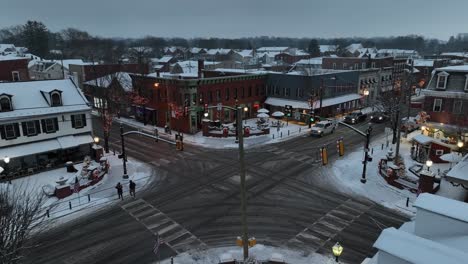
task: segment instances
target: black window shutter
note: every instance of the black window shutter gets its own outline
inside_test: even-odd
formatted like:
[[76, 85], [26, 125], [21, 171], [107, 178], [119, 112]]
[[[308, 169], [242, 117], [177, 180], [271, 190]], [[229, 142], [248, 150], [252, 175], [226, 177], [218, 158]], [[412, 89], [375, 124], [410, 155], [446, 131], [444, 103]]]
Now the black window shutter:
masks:
[[42, 131], [43, 133], [47, 133], [45, 119], [42, 119], [41, 122], [42, 127]]
[[17, 123], [12, 124], [14, 125], [15, 133], [15, 137], [19, 137], [21, 136], [19, 126], [19, 124]]
[[38, 120], [33, 121], [35, 122], [36, 134], [37, 135], [41, 133], [40, 129], [41, 131], [40, 121]]
[[75, 128], [75, 115], [70, 115], [71, 117], [72, 128]]
[[26, 123], [28, 122], [23, 122], [21, 123], [22, 125], [23, 135], [26, 136], [30, 136], [28, 134], [27, 127]]
[[6, 139], [5, 132], [3, 124], [1, 127], [0, 125], [0, 131], [1, 139]]
[[57, 118], [54, 118], [54, 120], [56, 131], [59, 131], [58, 120]]
[[85, 122], [87, 121], [86, 118], [86, 114], [82, 114], [83, 126], [84, 127], [86, 127], [87, 123]]

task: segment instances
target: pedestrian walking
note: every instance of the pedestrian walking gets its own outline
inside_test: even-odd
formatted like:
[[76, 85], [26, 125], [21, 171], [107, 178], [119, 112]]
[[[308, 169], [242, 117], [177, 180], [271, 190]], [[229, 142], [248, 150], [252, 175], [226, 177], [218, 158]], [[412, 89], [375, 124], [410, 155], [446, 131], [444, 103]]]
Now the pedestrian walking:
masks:
[[130, 195], [134, 197], [135, 197], [135, 192], [136, 186], [135, 181], [134, 183], [131, 179], [129, 183]]
[[115, 188], [117, 189], [118, 197], [119, 198], [123, 200], [123, 188], [120, 182], [118, 182]]

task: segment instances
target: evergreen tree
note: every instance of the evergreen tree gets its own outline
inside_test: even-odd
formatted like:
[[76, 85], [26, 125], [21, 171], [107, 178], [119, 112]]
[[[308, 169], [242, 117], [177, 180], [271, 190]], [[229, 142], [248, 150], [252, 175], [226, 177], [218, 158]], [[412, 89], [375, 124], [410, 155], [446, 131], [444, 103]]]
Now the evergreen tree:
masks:
[[308, 51], [311, 56], [314, 57], [319, 57], [320, 55], [320, 50], [318, 42], [316, 39], [312, 39], [309, 43], [308, 47]]
[[26, 47], [29, 51], [31, 53], [38, 56], [43, 57], [47, 55], [49, 51], [49, 43], [48, 39], [49, 37], [49, 33], [47, 28], [42, 22], [32, 21], [28, 21], [23, 27], [22, 34], [22, 38]]

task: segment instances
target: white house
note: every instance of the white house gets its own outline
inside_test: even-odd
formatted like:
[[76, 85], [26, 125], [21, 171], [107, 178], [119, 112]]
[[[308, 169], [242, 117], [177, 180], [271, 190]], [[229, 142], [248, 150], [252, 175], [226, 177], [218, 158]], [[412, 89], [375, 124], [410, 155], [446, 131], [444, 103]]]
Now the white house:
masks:
[[11, 161], [8, 165], [10, 176], [21, 176], [29, 172], [46, 169], [56, 166], [62, 166], [67, 161], [76, 161], [81, 159], [90, 152], [90, 145], [93, 141], [92, 135], [91, 109], [84, 96], [75, 84], [69, 79], [53, 80], [22, 82], [0, 83], [0, 143], [1, 155], [9, 157]]
[[73, 64], [74, 65], [86, 65], [92, 63], [87, 63], [80, 59], [76, 59], [52, 60], [32, 59], [28, 65], [29, 74], [31, 79], [38, 80], [43, 80], [64, 79], [70, 77], [69, 65]]
[[467, 263], [468, 257], [468, 204], [447, 198], [426, 193], [424, 193], [419, 196], [414, 205], [417, 209], [416, 216], [413, 221], [405, 223], [398, 229], [392, 228], [388, 228], [383, 231], [373, 246], [379, 250], [373, 258], [364, 260], [363, 264], [407, 264], [411, 263], [432, 264], [450, 263], [451, 264], [462, 264]]

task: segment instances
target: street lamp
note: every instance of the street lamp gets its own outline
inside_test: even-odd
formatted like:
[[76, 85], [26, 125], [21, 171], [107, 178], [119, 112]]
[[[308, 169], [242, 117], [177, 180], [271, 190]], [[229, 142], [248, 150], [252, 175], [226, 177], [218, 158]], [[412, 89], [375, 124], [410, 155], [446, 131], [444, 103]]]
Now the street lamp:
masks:
[[207, 113], [209, 112], [205, 112], [204, 115], [205, 118], [207, 118], [209, 114]]
[[8, 177], [8, 183], [11, 184], [11, 180], [9, 176], [8, 175], [8, 164], [10, 161], [10, 157], [6, 156], [5, 156], [3, 160], [4, 160], [5, 166], [5, 175], [7, 179]]
[[332, 248], [333, 255], [335, 256], [335, 261], [338, 262], [339, 262], [339, 258], [341, 255], [343, 251], [343, 247], [341, 246], [339, 242], [337, 242]]
[[154, 82], [154, 87], [157, 88], [159, 87], [159, 83], [157, 81], [155, 84]]
[[[246, 114], [247, 113], [249, 109], [248, 107], [244, 107], [243, 110]], [[247, 118], [245, 118], [245, 124], [247, 124]]]
[[462, 148], [464, 146], [464, 142], [460, 140], [457, 142], [457, 146], [460, 148]]
[[433, 161], [429, 159], [428, 159], [425, 164], [426, 164], [426, 165], [428, 169], [428, 171], [430, 171], [430, 167], [433, 165]]
[[421, 126], [421, 134], [424, 134], [425, 129], [426, 131], [426, 126]]
[[98, 138], [100, 137], [95, 136], [97, 137], [93, 137], [95, 138], [93, 139], [95, 144], [99, 144], [100, 139]]
[[369, 96], [370, 93], [368, 89], [366, 89], [363, 91], [363, 95], [365, 96]]

